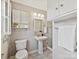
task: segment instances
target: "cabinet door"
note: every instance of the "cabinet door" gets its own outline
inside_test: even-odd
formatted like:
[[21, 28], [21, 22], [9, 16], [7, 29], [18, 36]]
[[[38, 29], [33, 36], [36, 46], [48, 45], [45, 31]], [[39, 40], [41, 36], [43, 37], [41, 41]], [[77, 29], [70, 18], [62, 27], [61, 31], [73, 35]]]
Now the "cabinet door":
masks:
[[21, 23], [29, 24], [28, 23], [29, 17], [29, 13], [24, 11], [21, 11]]
[[13, 9], [13, 23], [20, 23], [20, 17], [21, 19], [20, 14], [20, 10]]
[[60, 1], [56, 0], [48, 0], [48, 18], [51, 19], [57, 16], [58, 14], [59, 16], [59, 3], [58, 2]]
[[70, 12], [77, 9], [77, 0], [60, 0], [59, 5], [60, 3], [60, 13], [61, 15], [65, 13], [69, 13]]

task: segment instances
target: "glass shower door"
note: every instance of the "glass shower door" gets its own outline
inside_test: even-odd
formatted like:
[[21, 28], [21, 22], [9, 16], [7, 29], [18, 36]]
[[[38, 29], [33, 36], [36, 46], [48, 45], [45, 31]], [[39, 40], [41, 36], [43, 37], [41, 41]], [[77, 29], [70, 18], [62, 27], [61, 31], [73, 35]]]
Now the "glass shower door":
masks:
[[48, 47], [52, 49], [52, 21], [48, 21], [47, 24], [47, 30], [48, 42]]

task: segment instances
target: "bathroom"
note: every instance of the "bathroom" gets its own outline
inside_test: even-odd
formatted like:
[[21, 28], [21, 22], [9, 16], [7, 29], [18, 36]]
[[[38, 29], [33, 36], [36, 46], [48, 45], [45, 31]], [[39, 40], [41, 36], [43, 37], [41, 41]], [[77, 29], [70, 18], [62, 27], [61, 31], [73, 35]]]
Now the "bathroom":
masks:
[[[6, 58], [11, 59], [18, 59], [16, 55], [17, 55], [19, 51], [16, 49], [18, 49], [17, 46], [18, 44], [16, 42], [16, 41], [27, 40], [25, 41], [26, 43], [26, 48], [27, 54], [28, 55], [24, 54], [29, 57], [25, 58], [24, 56], [25, 59], [29, 58], [27, 59], [38, 59], [38, 58], [42, 59], [40, 58], [45, 59], [43, 58], [48, 59], [48, 58], [51, 59], [52, 57], [52, 38], [50, 30], [52, 31], [52, 24], [50, 24], [50, 22], [52, 23], [51, 21], [47, 21], [47, 13], [46, 6], [47, 8], [46, 3], [48, 2], [44, 1], [46, 2], [43, 1], [42, 6], [41, 4], [37, 4], [37, 6], [35, 6], [36, 4], [33, 6], [31, 6], [27, 4], [24, 4], [24, 0], [23, 3], [20, 1], [19, 0], [15, 1], [11, 0], [12, 1], [8, 0], [4, 0], [3, 2], [2, 0], [3, 4], [4, 2], [5, 1], [5, 3], [6, 4], [2, 6], [5, 6], [5, 7], [5, 9], [7, 9], [6, 7], [7, 7], [9, 6], [8, 10], [9, 8], [10, 13], [8, 14], [6, 13], [6, 17], [9, 15], [10, 15], [10, 19], [12, 20], [6, 21], [4, 19], [3, 23], [4, 21], [6, 25], [3, 24], [4, 27], [5, 25], [5, 30], [2, 31], [4, 32], [8, 32], [8, 34], [3, 33], [3, 35], [5, 35], [4, 41], [3, 39], [2, 42], [2, 59], [8, 59]], [[43, 39], [45, 40], [40, 40], [39, 38]], [[5, 50], [5, 44], [7, 48], [6, 47], [6, 51]], [[26, 1], [26, 3], [28, 2], [29, 1]], [[42, 2], [40, 1], [39, 1], [40, 3]], [[9, 4], [7, 3], [8, 1], [9, 3]], [[33, 3], [31, 2], [29, 2], [29, 3]], [[7, 10], [5, 11], [7, 12]], [[5, 56], [3, 55], [5, 54]], [[22, 43], [21, 44], [22, 46]], [[7, 54], [4, 53], [7, 52], [5, 53]]]
[[71, 0], [62, 0], [64, 1], [58, 0], [3, 0], [1, 1], [2, 9], [1, 7], [2, 12], [1, 17], [1, 59], [76, 59], [77, 53], [77, 39], [76, 41], [77, 34], [76, 36], [77, 30], [77, 15], [76, 0], [73, 0], [72, 4], [71, 2], [70, 4]]

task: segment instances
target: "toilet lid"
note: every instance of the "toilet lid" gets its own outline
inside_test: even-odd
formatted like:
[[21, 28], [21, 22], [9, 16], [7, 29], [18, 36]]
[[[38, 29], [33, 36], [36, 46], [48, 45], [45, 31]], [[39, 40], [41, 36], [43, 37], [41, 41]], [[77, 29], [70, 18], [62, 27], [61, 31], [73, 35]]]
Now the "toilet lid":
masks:
[[28, 55], [27, 50], [23, 49], [24, 50], [21, 50], [16, 53], [16, 57], [17, 59], [21, 59]]

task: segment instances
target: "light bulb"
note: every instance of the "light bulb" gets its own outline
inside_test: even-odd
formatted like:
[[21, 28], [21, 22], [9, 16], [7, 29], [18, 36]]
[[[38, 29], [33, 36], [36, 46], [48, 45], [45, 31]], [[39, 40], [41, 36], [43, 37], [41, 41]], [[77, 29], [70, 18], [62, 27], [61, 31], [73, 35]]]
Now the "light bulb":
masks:
[[39, 18], [41, 15], [42, 14], [38, 14]]
[[37, 13], [33, 13], [34, 16], [37, 16]]
[[41, 16], [42, 17], [44, 17], [43, 13]]

